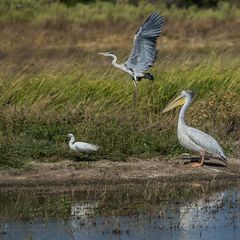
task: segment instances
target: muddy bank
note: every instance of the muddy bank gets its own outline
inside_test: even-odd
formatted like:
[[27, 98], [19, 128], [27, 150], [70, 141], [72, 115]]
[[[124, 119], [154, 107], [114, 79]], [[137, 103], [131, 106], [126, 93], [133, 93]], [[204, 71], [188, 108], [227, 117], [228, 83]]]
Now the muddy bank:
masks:
[[208, 161], [204, 167], [200, 168], [193, 168], [188, 160], [177, 159], [165, 160], [156, 158], [145, 160], [131, 158], [126, 162], [112, 162], [108, 161], [86, 162], [74, 162], [69, 160], [55, 163], [31, 163], [30, 168], [26, 170], [0, 170], [0, 187], [1, 191], [26, 190], [52, 191], [57, 192], [78, 190], [79, 191], [89, 191], [106, 186], [118, 186], [122, 184], [145, 183], [154, 183], [187, 182], [197, 183], [199, 182], [223, 180], [229, 181], [236, 180], [240, 177], [240, 160], [231, 158], [228, 167], [224, 167], [220, 162], [213, 160]]

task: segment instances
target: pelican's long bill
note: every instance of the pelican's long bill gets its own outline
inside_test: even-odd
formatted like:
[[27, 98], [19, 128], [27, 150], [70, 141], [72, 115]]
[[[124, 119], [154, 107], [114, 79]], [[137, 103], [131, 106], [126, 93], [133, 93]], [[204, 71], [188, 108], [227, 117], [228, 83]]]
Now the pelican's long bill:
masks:
[[162, 113], [164, 113], [180, 105], [183, 105], [185, 102], [185, 98], [180, 95], [181, 96], [179, 96], [174, 100], [167, 105], [162, 111]]

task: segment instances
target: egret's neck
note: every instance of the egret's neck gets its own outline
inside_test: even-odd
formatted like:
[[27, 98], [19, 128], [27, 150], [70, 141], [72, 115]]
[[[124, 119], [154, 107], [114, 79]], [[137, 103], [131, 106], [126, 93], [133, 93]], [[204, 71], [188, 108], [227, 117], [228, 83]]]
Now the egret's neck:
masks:
[[117, 56], [113, 54], [109, 54], [109, 56], [113, 58], [112, 63], [112, 65], [118, 68], [122, 68], [122, 65], [117, 63]]
[[179, 114], [178, 124], [179, 126], [184, 125], [186, 125], [185, 120], [185, 114], [190, 105], [192, 101], [188, 96], [186, 99], [186, 101], [182, 107]]
[[75, 140], [75, 137], [73, 136], [71, 136], [71, 138], [69, 142], [70, 149], [72, 147]]

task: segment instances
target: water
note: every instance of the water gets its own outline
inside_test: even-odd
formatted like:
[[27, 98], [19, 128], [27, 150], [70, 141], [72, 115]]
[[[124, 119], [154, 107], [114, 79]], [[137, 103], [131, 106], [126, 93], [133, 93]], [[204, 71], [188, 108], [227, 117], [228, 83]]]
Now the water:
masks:
[[231, 240], [240, 239], [240, 191], [234, 190], [225, 190], [225, 191], [214, 193], [207, 197], [202, 197], [189, 202], [181, 203], [172, 203], [168, 201], [161, 206], [161, 211], [156, 211], [150, 210], [147, 212], [122, 216], [116, 216], [113, 214], [106, 216], [99, 214], [95, 214], [98, 204], [97, 202], [76, 202], [71, 204], [71, 209], [68, 216], [63, 218], [58, 217], [45, 219], [40, 217], [36, 219], [26, 220], [18, 219], [12, 220], [10, 219], [0, 220], [0, 239], [6, 240], [15, 239], [21, 240], [32, 239], [34, 240], [51, 239], [63, 240], [68, 239], [94, 240], [117, 239], [125, 240], [136, 239], [142, 240], [169, 239], [183, 240], [202, 239], [206, 240], [211, 239]]

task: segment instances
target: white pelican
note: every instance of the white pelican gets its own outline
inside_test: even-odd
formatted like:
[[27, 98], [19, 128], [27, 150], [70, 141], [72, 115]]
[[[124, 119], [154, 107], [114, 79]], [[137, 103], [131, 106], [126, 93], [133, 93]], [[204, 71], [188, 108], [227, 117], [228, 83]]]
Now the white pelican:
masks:
[[194, 167], [199, 167], [204, 165], [204, 161], [206, 156], [207, 156], [221, 160], [227, 165], [227, 160], [225, 155], [221, 147], [215, 139], [209, 135], [197, 129], [187, 126], [185, 122], [185, 114], [188, 108], [192, 102], [194, 95], [192, 91], [188, 90], [185, 90], [181, 92], [180, 96], [175, 99], [164, 108], [162, 112], [166, 112], [180, 105], [183, 105], [180, 111], [179, 116], [178, 122], [177, 133], [178, 139], [181, 145], [191, 151], [195, 152], [200, 153], [201, 157], [200, 163], [193, 164]]
[[70, 149], [75, 152], [77, 153], [79, 152], [83, 152], [87, 153], [96, 152], [99, 148], [99, 146], [92, 144], [84, 142], [75, 142], [75, 138], [73, 134], [69, 134], [67, 135], [70, 139], [69, 144]]

